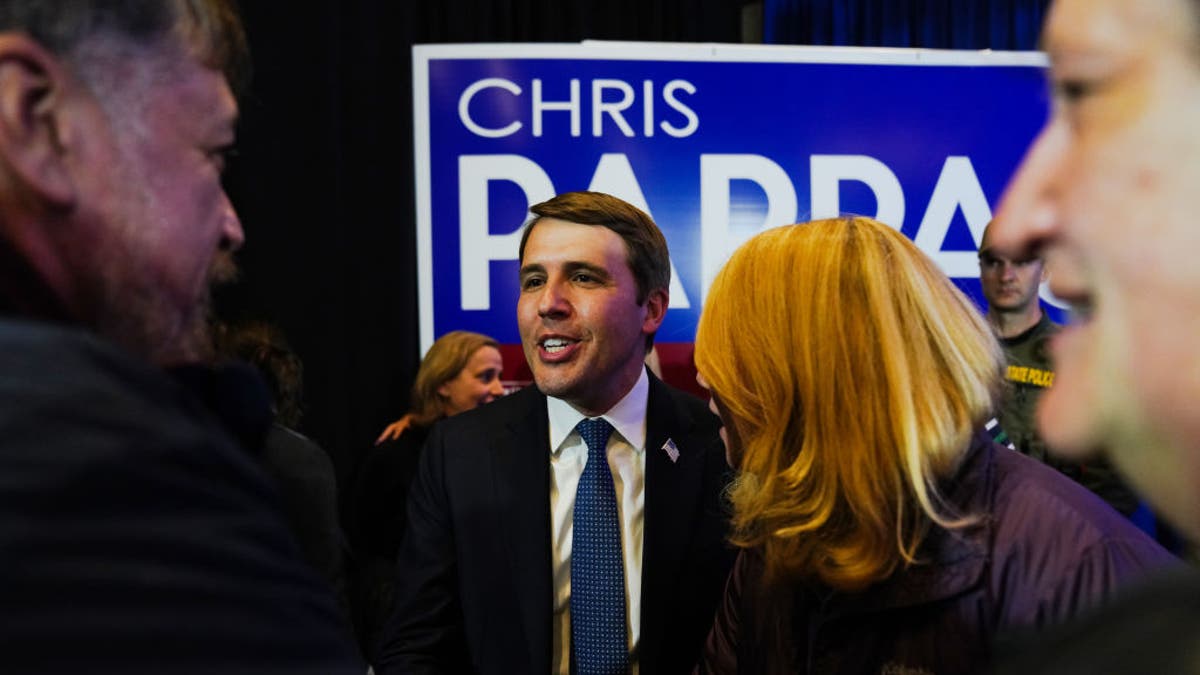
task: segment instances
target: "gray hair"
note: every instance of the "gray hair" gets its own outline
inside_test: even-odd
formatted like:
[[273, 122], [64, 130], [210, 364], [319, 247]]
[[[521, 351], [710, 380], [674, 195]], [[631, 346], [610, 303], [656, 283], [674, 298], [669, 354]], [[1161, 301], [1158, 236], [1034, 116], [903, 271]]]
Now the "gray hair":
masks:
[[243, 92], [249, 77], [249, 58], [244, 31], [235, 0], [1, 0], [0, 5], [0, 32], [24, 32], [49, 51], [67, 60], [78, 55], [78, 49], [91, 40], [103, 40], [144, 47], [156, 46], [172, 35], [179, 37], [206, 65], [223, 71], [234, 92]]

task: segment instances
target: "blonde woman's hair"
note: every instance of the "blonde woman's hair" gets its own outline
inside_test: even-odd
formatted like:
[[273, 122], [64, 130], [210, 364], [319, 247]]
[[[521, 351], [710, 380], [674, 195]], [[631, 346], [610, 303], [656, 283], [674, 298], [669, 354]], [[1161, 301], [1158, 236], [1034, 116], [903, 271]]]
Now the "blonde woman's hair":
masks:
[[957, 514], [940, 499], [936, 484], [955, 470], [975, 428], [989, 417], [1003, 362], [1001, 349], [977, 309], [911, 241], [892, 228], [866, 217], [845, 217], [777, 228], [757, 235], [734, 253], [710, 288], [696, 337], [695, 360], [740, 444], [740, 475], [730, 492], [734, 507], [733, 543], [761, 550], [766, 564], [766, 584], [811, 578], [838, 590], [855, 591], [888, 577], [898, 566], [917, 562], [917, 550], [931, 522], [942, 527], [961, 527], [972, 521], [969, 514]]
[[445, 398], [437, 391], [442, 385], [454, 379], [467, 365], [472, 356], [481, 348], [487, 346], [499, 349], [499, 344], [489, 336], [467, 331], [451, 331], [436, 340], [421, 362], [411, 393], [411, 409], [412, 423], [418, 426], [427, 426], [447, 415]]

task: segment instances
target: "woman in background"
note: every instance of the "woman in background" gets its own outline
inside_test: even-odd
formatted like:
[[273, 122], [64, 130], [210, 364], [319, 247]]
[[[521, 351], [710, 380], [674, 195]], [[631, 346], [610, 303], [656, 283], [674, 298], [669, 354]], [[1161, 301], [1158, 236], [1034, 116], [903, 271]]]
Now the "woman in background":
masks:
[[741, 549], [699, 671], [756, 673], [977, 672], [984, 665], [995, 632], [1058, 622], [1099, 601], [1122, 584], [1172, 560], [1168, 554], [1092, 494], [1051, 469], [991, 442], [980, 426], [991, 417], [1003, 359], [1001, 349], [977, 309], [915, 245], [896, 230], [868, 218], [849, 217], [784, 227], [761, 233], [737, 250], [713, 283], [698, 328], [695, 356], [701, 382], [710, 388], [731, 464], [741, 472], [732, 489], [734, 542]]
[[422, 361], [412, 389], [410, 412], [384, 432], [389, 438], [372, 448], [359, 470], [352, 499], [353, 533], [360, 560], [358, 603], [360, 630], [368, 654], [373, 654], [375, 635], [386, 621], [391, 608], [397, 552], [405, 527], [407, 493], [415, 472], [421, 449], [432, 425], [438, 420], [488, 403], [504, 393], [500, 378], [503, 365], [498, 343], [486, 335], [465, 331], [453, 331], [437, 339]]
[[332, 460], [325, 450], [298, 431], [302, 415], [303, 385], [303, 364], [276, 325], [263, 321], [251, 320], [233, 324], [218, 324], [214, 332], [216, 349], [225, 358], [239, 360], [251, 366], [260, 374], [269, 394], [273, 421], [256, 453], [279, 490], [284, 516], [299, 545], [301, 554], [330, 585], [349, 634], [352, 618], [348, 589], [344, 539], [339, 518], [336, 474]]

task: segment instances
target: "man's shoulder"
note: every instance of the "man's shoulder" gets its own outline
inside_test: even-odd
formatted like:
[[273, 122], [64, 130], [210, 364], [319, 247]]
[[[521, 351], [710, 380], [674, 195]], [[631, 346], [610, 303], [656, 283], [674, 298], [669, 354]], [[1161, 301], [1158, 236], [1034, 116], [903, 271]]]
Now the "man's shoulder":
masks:
[[[82, 413], [86, 404], [107, 415], [138, 411], [143, 415], [148, 411], [162, 410], [182, 396], [181, 388], [161, 370], [118, 347], [84, 330], [52, 324], [5, 317], [0, 319], [0, 417], [13, 413], [28, 414], [61, 405]], [[19, 400], [26, 405], [13, 406]]]
[[1043, 310], [1042, 318], [1039, 322], [1041, 329], [1053, 333], [1062, 329], [1063, 325], [1057, 322], [1047, 313]]
[[720, 420], [711, 412], [706, 401], [690, 393], [666, 383], [656, 378], [651, 378], [650, 399], [649, 406], [653, 407], [656, 403], [655, 399], [665, 402], [674, 409], [682, 421], [693, 423], [701, 430], [711, 430], [714, 434], [720, 426]]
[[1027, 352], [1035, 351], [1040, 353], [1039, 358], [1046, 359], [1044, 344], [1056, 333], [1062, 329], [1061, 325], [1054, 322], [1044, 310], [1038, 321], [1018, 334], [1010, 337], [1000, 337], [999, 341], [1006, 354], [1011, 358], [1019, 357]]
[[1063, 329], [1062, 325], [1056, 322], [1047, 314], [1044, 311], [1042, 317], [1034, 329], [1034, 338], [1039, 341], [1045, 341], [1052, 337]]
[[113, 369], [129, 368], [137, 370], [142, 363], [126, 352], [89, 332], [76, 327], [0, 315], [0, 364], [10, 371], [16, 371], [23, 366], [52, 376], [60, 372], [60, 367], [45, 371], [47, 363], [61, 363], [63, 367], [85, 365], [90, 365], [98, 369], [105, 367]]
[[1196, 672], [1196, 664], [1200, 662], [1200, 577], [1194, 569], [1182, 566], [1153, 577], [1143, 584], [1130, 588], [1096, 610], [1068, 623], [1008, 641], [998, 648], [998, 665], [995, 671], [1001, 675], [1013, 674], [1050, 673], [1068, 675], [1102, 672], [1109, 673], [1175, 673]]
[[455, 417], [468, 422], [502, 422], [511, 420], [516, 416], [533, 412], [544, 412], [546, 408], [546, 398], [533, 383], [524, 388], [479, 407]]
[[665, 394], [680, 404], [694, 410], [707, 410], [707, 402], [699, 397], [693, 394], [664, 381], [656, 377], [651, 377], [651, 392], [658, 390], [660, 394]]
[[193, 393], [161, 369], [85, 331], [49, 324], [5, 318], [0, 319], [0, 439], [0, 448], [9, 462], [24, 456], [31, 471], [37, 468], [50, 474], [70, 472], [73, 467], [121, 466], [135, 461], [145, 470], [176, 471], [180, 469], [230, 471], [241, 477], [256, 473], [245, 468], [253, 459], [237, 445], [237, 441]]
[[476, 436], [491, 437], [503, 430], [514, 426], [519, 427], [535, 419], [537, 415], [546, 418], [546, 400], [544, 395], [532, 384], [515, 392], [478, 407], [438, 421], [433, 427], [432, 434], [455, 438]]
[[[279, 517], [277, 501], [263, 471], [187, 390], [164, 372], [83, 331], [19, 320], [0, 319], [0, 468], [6, 477], [0, 497], [23, 518], [0, 524], [0, 543], [17, 553], [0, 564], [0, 572], [11, 588], [5, 602], [34, 616], [54, 616], [53, 633], [66, 641], [111, 638], [113, 658], [142, 654], [141, 661], [186, 662], [207, 658], [235, 663], [260, 653], [264, 643], [288, 648], [289, 663], [329, 663], [328, 672], [349, 672], [335, 663], [354, 663], [339, 631], [332, 598], [296, 556], [295, 545]], [[112, 625], [159, 625], [185, 610], [195, 611], [198, 624], [232, 627], [219, 637], [184, 636], [137, 651], [125, 632], [47, 611], [68, 606], [84, 608], [80, 615], [113, 617]], [[19, 647], [5, 659], [43, 663], [56, 657], [12, 638], [27, 629], [15, 623], [13, 630], [0, 630], [0, 641]], [[62, 560], [87, 560], [87, 565], [61, 565]]]

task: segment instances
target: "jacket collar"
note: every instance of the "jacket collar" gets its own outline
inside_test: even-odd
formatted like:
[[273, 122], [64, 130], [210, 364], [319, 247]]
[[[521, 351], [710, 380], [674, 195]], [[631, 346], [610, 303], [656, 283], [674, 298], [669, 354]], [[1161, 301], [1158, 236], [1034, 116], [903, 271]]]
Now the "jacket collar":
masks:
[[[635, 383], [622, 399], [599, 418], [607, 420], [637, 453], [645, 449], [648, 390], [649, 392], [649, 375], [644, 368]], [[586, 417], [564, 400], [547, 396], [546, 403], [549, 418], [550, 448], [551, 454], [556, 454], [581, 420]]]

